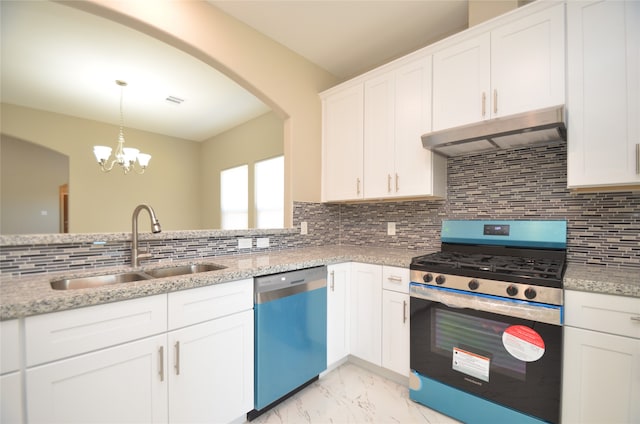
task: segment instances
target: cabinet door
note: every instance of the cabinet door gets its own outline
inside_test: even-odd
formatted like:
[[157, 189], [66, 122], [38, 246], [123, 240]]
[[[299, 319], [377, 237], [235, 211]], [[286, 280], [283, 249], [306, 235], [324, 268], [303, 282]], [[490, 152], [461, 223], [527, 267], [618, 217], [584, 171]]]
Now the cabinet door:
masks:
[[640, 350], [640, 340], [627, 337], [613, 335], [565, 326], [564, 337], [562, 421], [566, 423], [635, 423], [640, 422]]
[[409, 315], [409, 295], [389, 290], [383, 290], [382, 321], [382, 366], [395, 372], [408, 377], [410, 369], [409, 358], [410, 360], [409, 347], [410, 338]]
[[565, 83], [564, 4], [558, 5], [518, 20], [510, 24], [504, 25], [491, 32], [491, 117], [499, 117], [557, 105], [565, 104]]
[[0, 423], [13, 424], [19, 424], [24, 422], [23, 418], [22, 399], [22, 389], [21, 376], [19, 372], [14, 372], [0, 376]]
[[351, 296], [351, 354], [381, 367], [381, 363], [382, 283], [381, 266], [368, 264], [354, 263], [352, 267]]
[[17, 319], [0, 322], [0, 374], [4, 374], [9, 372], [18, 370], [20, 366], [20, 346], [21, 344], [20, 339], [19, 324]]
[[168, 337], [169, 413], [169, 421], [176, 423], [221, 423], [230, 422], [244, 415], [253, 408], [253, 368], [254, 334], [253, 309], [171, 332]]
[[392, 180], [392, 195], [399, 197], [442, 195], [444, 194], [434, 186], [434, 181], [441, 179], [434, 174], [443, 170], [434, 163], [439, 158], [430, 151], [424, 149], [422, 145], [421, 136], [431, 130], [431, 82], [432, 58], [429, 56], [403, 67], [396, 72], [395, 93], [395, 148], [394, 152], [395, 162], [394, 167], [395, 171]]
[[393, 195], [395, 187], [393, 181], [395, 173], [394, 163], [395, 127], [395, 75], [392, 71], [365, 83], [364, 130], [364, 198], [378, 198]]
[[117, 423], [132, 422], [159, 423], [167, 421], [167, 391], [163, 353], [165, 349], [166, 335], [160, 335], [40, 366], [27, 369], [26, 377], [27, 412], [30, 423], [87, 423], [104, 422]]
[[584, 1], [567, 3], [567, 26], [568, 106], [568, 187], [590, 187], [640, 184], [640, 105], [640, 1], [614, 1]]
[[329, 201], [350, 200], [363, 198], [363, 103], [364, 97], [362, 84], [358, 84], [325, 97], [323, 104], [323, 172], [322, 176], [323, 190], [323, 201]]
[[327, 363], [329, 367], [349, 355], [350, 349], [349, 343], [350, 335], [349, 316], [350, 300], [349, 293], [351, 269], [351, 263], [345, 263], [328, 266], [327, 305]]
[[486, 34], [464, 41], [435, 53], [433, 57], [433, 130], [435, 131], [480, 121], [489, 118], [490, 110], [489, 100], [490, 94], [490, 33]]

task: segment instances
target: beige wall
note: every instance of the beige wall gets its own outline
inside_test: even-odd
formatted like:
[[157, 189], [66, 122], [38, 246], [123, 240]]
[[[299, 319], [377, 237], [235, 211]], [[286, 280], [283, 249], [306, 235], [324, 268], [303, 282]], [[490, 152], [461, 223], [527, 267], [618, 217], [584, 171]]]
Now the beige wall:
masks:
[[283, 122], [275, 113], [271, 112], [217, 136], [203, 143], [201, 164], [202, 174], [203, 221], [205, 228], [220, 228], [221, 220], [219, 203], [220, 195], [220, 171], [245, 164], [249, 164], [249, 216], [250, 228], [255, 226], [253, 201], [254, 185], [253, 165], [259, 161], [283, 155]]
[[225, 14], [204, 1], [136, 2], [117, 2], [106, 0], [90, 0], [83, 2], [68, 2], [71, 6], [84, 9], [132, 27], [171, 44], [215, 67], [236, 81], [271, 107], [285, 121], [284, 130], [285, 172], [285, 198], [297, 201], [320, 201], [321, 151], [321, 106], [318, 93], [334, 85], [339, 79], [258, 32]]
[[469, 28], [471, 27], [488, 20], [508, 12], [529, 3], [535, 0], [469, 0], [468, 11]]
[[68, 166], [69, 160], [66, 156], [40, 146], [2, 134], [0, 141], [0, 177], [1, 183], [0, 196], [0, 234], [55, 233], [60, 231], [60, 207], [59, 196], [60, 186], [68, 183]]
[[[115, 169], [109, 173], [102, 173], [93, 156], [92, 146], [98, 144], [116, 147], [118, 127], [98, 122], [6, 104], [1, 104], [2, 133], [6, 135], [47, 147], [69, 157], [69, 199], [70, 233], [99, 232], [131, 232], [131, 215], [136, 204], [149, 203], [157, 213], [164, 230], [199, 229], [201, 220], [199, 160], [200, 145], [196, 142], [125, 128], [125, 138], [127, 144], [153, 154], [149, 168], [144, 175], [123, 175], [121, 170]], [[33, 169], [34, 177], [45, 180], [50, 177], [40, 169]], [[148, 228], [144, 216], [140, 221], [140, 229]]]
[[[149, 169], [142, 175], [130, 174], [124, 176], [119, 168], [104, 174], [96, 163], [92, 151], [93, 144], [101, 144], [115, 147], [118, 131], [116, 126], [78, 118], [2, 103], [0, 111], [2, 122], [2, 234], [47, 233], [58, 232], [57, 193], [60, 177], [52, 177], [51, 167], [42, 156], [30, 165], [10, 161], [17, 156], [5, 150], [5, 139], [11, 140], [18, 139], [12, 145], [34, 143], [30, 150], [43, 146], [51, 150], [49, 155], [67, 155], [63, 183], [69, 181], [70, 233], [100, 232], [127, 232], [131, 230], [131, 214], [136, 205], [147, 202], [155, 209], [164, 231], [220, 228], [219, 197], [219, 174], [221, 170], [246, 163], [251, 166], [256, 162], [283, 154], [283, 122], [275, 113], [268, 113], [201, 143], [125, 128], [125, 143], [152, 154]], [[18, 178], [19, 184], [4, 187], [11, 177]], [[140, 228], [147, 232], [146, 215], [140, 219]], [[53, 209], [46, 219], [37, 214], [46, 209]], [[38, 198], [37, 203], [25, 208], [27, 199]], [[46, 191], [47, 195], [38, 195], [39, 191]], [[15, 227], [18, 219], [21, 226]]]

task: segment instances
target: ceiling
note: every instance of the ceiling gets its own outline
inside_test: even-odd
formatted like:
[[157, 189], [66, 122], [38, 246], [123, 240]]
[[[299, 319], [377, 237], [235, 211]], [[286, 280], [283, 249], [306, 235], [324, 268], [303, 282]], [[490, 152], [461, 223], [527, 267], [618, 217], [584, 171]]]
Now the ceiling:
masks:
[[[129, 85], [123, 89], [124, 126], [196, 141], [204, 140], [269, 111], [268, 107], [233, 81], [197, 59], [146, 35], [119, 24], [61, 4], [48, 1], [15, 1], [1, 0], [1, 102], [55, 112], [118, 125], [120, 87], [115, 84], [116, 79], [125, 80]], [[465, 28], [467, 23], [468, 0], [367, 1], [210, 1], [211, 5], [240, 20], [344, 80]], [[180, 105], [165, 100], [170, 96], [185, 99]]]

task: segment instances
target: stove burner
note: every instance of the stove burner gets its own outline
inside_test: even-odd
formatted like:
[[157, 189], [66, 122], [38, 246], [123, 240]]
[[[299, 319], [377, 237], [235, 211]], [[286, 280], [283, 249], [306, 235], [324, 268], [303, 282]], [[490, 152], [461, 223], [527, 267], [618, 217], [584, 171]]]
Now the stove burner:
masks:
[[564, 270], [564, 255], [551, 255], [527, 256], [491, 254], [453, 251], [442, 251], [414, 258], [412, 262], [412, 269], [419, 269], [440, 272], [453, 273], [459, 275], [475, 276], [474, 272], [481, 273], [484, 277], [497, 279], [506, 277], [542, 280], [549, 280], [549, 285], [554, 285], [554, 281], [560, 283]]

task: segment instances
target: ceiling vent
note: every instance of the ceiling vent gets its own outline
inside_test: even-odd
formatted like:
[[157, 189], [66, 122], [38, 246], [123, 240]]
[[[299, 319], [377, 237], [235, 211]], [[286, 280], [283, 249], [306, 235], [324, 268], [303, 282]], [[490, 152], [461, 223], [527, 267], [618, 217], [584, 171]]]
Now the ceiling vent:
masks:
[[166, 99], [166, 101], [174, 104], [179, 105], [183, 103], [184, 101], [184, 99], [178, 97], [172, 96], [168, 96]]

